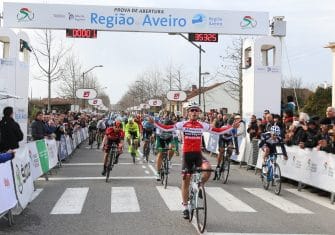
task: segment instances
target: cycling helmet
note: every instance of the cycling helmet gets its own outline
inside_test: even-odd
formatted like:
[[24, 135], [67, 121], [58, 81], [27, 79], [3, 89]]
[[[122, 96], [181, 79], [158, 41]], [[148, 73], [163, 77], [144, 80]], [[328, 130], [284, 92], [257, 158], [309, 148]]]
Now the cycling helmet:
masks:
[[280, 136], [281, 132], [280, 127], [276, 125], [275, 125], [271, 127], [270, 132], [275, 135]]
[[114, 124], [116, 127], [121, 127], [121, 121], [117, 120], [116, 120]]
[[187, 107], [187, 110], [194, 108], [196, 108], [200, 110], [200, 107], [198, 103], [196, 102], [190, 102]]
[[133, 118], [128, 118], [128, 123], [131, 123], [135, 120]]

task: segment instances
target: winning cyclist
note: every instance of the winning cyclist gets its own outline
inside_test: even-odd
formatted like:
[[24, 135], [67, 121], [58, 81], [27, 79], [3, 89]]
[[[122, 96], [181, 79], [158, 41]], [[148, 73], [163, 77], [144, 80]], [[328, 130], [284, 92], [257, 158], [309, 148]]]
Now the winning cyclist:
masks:
[[[185, 121], [178, 122], [173, 125], [167, 126], [159, 123], [155, 123], [156, 127], [166, 131], [181, 130], [183, 133], [183, 155], [182, 170], [186, 169], [186, 170], [190, 171], [194, 165], [203, 169], [212, 169], [207, 159], [203, 157], [201, 151], [202, 135], [205, 131], [218, 134], [223, 134], [230, 131], [234, 126], [234, 128], [238, 127], [238, 123], [234, 122], [232, 126], [224, 126], [220, 128], [215, 128], [211, 127], [208, 123], [198, 121], [199, 115], [201, 111], [199, 105], [193, 102], [188, 105], [187, 109], [189, 120]], [[183, 173], [182, 186], [181, 185], [182, 200], [182, 204], [184, 208], [183, 212], [183, 216], [186, 220], [189, 218], [188, 203], [188, 192], [191, 176], [192, 175]], [[204, 183], [208, 180], [210, 176], [210, 172], [203, 172], [202, 177], [202, 183]]]
[[122, 152], [123, 141], [124, 137], [124, 133], [122, 130], [122, 126], [120, 121], [116, 121], [113, 126], [107, 128], [105, 134], [103, 141], [103, 148], [104, 152], [103, 163], [103, 170], [101, 174], [105, 176], [108, 165], [109, 160], [109, 156], [108, 156], [113, 142], [116, 143], [119, 148], [119, 149], [118, 153], [114, 162], [115, 165], [116, 163], [117, 165], [119, 156]]
[[133, 118], [129, 118], [128, 121], [128, 122], [125, 126], [125, 134], [128, 145], [129, 146], [128, 151], [131, 152], [131, 139], [135, 140], [134, 141], [135, 149], [136, 156], [138, 156], [137, 145], [138, 147], [138, 141], [140, 137], [140, 132], [139, 127], [136, 122], [134, 122]]
[[279, 126], [275, 125], [270, 127], [270, 131], [262, 134], [261, 137], [261, 141], [259, 144], [259, 148], [261, 148], [262, 149], [264, 153], [263, 158], [263, 166], [265, 166], [266, 161], [268, 157], [276, 153], [277, 153], [276, 146], [280, 146], [285, 160], [289, 159], [288, 158], [283, 139], [281, 137], [281, 131]]

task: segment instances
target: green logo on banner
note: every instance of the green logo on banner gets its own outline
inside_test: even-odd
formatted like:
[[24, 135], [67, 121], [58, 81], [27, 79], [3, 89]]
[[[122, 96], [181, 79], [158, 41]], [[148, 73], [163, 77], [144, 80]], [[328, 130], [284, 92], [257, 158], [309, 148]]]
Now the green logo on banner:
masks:
[[49, 170], [49, 164], [48, 153], [46, 145], [44, 140], [40, 140], [36, 141], [36, 146], [37, 148], [40, 161], [40, 163], [42, 170], [43, 173], [47, 173]]

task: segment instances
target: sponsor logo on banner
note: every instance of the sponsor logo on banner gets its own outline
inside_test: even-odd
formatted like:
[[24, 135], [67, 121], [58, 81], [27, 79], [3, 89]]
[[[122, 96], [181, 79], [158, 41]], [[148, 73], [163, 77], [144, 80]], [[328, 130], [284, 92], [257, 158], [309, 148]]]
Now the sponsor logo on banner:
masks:
[[5, 187], [10, 187], [10, 182], [8, 178], [4, 178], [4, 181], [3, 182]]
[[56, 18], [63, 18], [67, 17], [63, 14], [58, 14], [57, 13], [53, 14], [53, 17]]
[[244, 16], [244, 17], [240, 23], [240, 25], [242, 29], [246, 29], [255, 28], [257, 25], [257, 21], [251, 16]]
[[72, 20], [77, 21], [85, 21], [86, 17], [84, 15], [74, 14], [70, 12], [68, 12], [68, 18], [71, 22]]
[[204, 14], [200, 13], [197, 14], [192, 17], [192, 23], [193, 25], [197, 25], [201, 26], [205, 25], [206, 21], [206, 16]]
[[28, 8], [25, 7], [20, 9], [18, 15], [17, 13], [17, 18], [18, 22], [25, 22], [32, 21], [34, 18], [34, 13]]
[[89, 98], [90, 92], [91, 91], [85, 91], [83, 95], [83, 97], [87, 98], [88, 96]]
[[224, 23], [223, 25], [223, 19], [220, 17], [210, 17], [209, 16], [208, 21], [209, 26], [216, 27], [223, 27]]

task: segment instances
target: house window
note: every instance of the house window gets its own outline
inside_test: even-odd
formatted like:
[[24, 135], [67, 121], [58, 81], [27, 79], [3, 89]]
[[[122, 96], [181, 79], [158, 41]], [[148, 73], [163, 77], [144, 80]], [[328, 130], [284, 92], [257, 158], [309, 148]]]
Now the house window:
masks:
[[242, 66], [246, 69], [251, 67], [252, 66], [252, 62], [251, 47], [249, 47], [245, 49], [244, 54], [244, 66]]
[[261, 64], [264, 66], [274, 66], [276, 64], [275, 57], [275, 46], [273, 45], [262, 45], [261, 50]]

